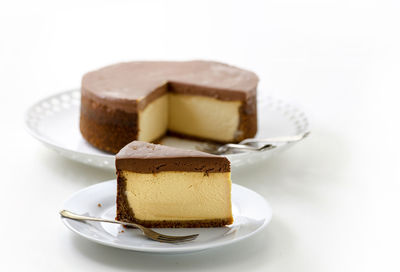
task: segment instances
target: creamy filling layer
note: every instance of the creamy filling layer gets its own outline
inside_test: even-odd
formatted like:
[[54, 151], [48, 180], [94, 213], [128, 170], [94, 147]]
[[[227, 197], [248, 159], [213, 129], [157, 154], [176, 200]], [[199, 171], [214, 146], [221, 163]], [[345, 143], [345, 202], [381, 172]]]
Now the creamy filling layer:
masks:
[[145, 109], [139, 112], [139, 131], [138, 140], [150, 142], [156, 140], [166, 133], [167, 130], [180, 134], [219, 141], [228, 142], [233, 141], [238, 133], [239, 122], [240, 120], [239, 111], [242, 101], [224, 101], [210, 97], [194, 95], [186, 95], [170, 93], [162, 96], [147, 105]]
[[231, 181], [229, 172], [221, 173], [210, 173], [207, 175], [201, 172], [189, 172], [167, 171], [154, 174], [138, 173], [128, 171], [124, 171], [123, 174], [126, 179], [126, 194], [128, 202], [133, 211], [136, 218], [142, 220], [153, 220], [157, 221], [162, 220], [194, 220], [223, 219], [232, 217], [231, 200]]
[[148, 104], [144, 110], [139, 112], [138, 119], [139, 127], [138, 140], [142, 141], [151, 142], [160, 138], [165, 134], [168, 126], [168, 94], [164, 94], [152, 102], [153, 103]]
[[239, 109], [241, 105], [241, 101], [222, 101], [211, 97], [190, 95], [183, 95], [171, 93], [169, 95], [169, 104], [168, 129], [171, 131], [187, 135], [210, 139], [220, 141], [224, 141], [229, 142], [233, 141], [238, 129], [239, 123]]

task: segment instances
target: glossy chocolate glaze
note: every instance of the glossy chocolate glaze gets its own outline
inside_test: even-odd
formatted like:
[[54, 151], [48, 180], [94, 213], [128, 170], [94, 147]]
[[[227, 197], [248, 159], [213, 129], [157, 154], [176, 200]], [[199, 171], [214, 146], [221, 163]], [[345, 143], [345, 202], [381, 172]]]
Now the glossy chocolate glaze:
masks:
[[182, 171], [210, 173], [221, 172], [230, 172], [230, 163], [227, 158], [198, 151], [181, 149], [167, 146], [154, 144], [138, 141], [133, 141], [121, 149], [116, 156], [116, 167], [117, 171], [130, 171], [142, 173], [155, 173], [163, 171]]
[[86, 74], [82, 80], [82, 96], [100, 102], [105, 103], [111, 108], [122, 110], [129, 112], [135, 112], [139, 109], [143, 109], [146, 105], [161, 95], [167, 92], [171, 92], [214, 97], [221, 100], [236, 100], [245, 101], [256, 94], [257, 85], [259, 80], [255, 73], [222, 63], [207, 61], [165, 62], [157, 61], [159, 62], [131, 62], [115, 64]]

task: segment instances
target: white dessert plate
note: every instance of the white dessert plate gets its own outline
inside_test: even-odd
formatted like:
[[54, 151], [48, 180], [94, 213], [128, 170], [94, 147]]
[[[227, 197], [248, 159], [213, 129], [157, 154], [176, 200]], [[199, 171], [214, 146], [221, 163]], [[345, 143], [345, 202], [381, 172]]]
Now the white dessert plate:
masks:
[[[40, 101], [29, 108], [25, 116], [25, 124], [30, 134], [61, 155], [73, 160], [90, 165], [115, 170], [114, 160], [115, 161], [114, 155], [106, 153], [92, 146], [82, 137], [79, 129], [80, 95], [80, 90], [71, 90], [51, 96]], [[299, 110], [295, 107], [286, 103], [281, 100], [270, 97], [265, 97], [258, 100], [258, 127], [257, 138], [262, 138], [297, 135], [308, 131], [308, 120], [304, 113]], [[294, 144], [281, 143], [277, 148], [260, 152], [249, 152], [227, 155], [233, 168], [244, 165], [250, 164], [256, 161], [268, 158], [273, 154], [281, 151]], [[199, 142], [170, 137], [166, 137], [162, 142], [163, 144], [183, 148], [194, 149]]]
[[[270, 206], [264, 198], [257, 193], [242, 186], [233, 184], [232, 189], [232, 200], [234, 223], [229, 226], [218, 228], [177, 228], [153, 229], [161, 233], [169, 235], [186, 235], [198, 233], [199, 235], [196, 240], [178, 244], [170, 244], [157, 242], [146, 238], [136, 229], [128, 229], [116, 224], [92, 222], [83, 222], [62, 218], [63, 223], [71, 230], [77, 234], [92, 241], [105, 245], [118, 248], [136, 251], [160, 253], [182, 253], [198, 251], [217, 247], [233, 243], [249, 237], [264, 229], [270, 221], [272, 216], [272, 211]], [[116, 181], [112, 180], [90, 186], [75, 193], [64, 204], [63, 209], [69, 210], [75, 213], [110, 219], [114, 219], [116, 212]]]

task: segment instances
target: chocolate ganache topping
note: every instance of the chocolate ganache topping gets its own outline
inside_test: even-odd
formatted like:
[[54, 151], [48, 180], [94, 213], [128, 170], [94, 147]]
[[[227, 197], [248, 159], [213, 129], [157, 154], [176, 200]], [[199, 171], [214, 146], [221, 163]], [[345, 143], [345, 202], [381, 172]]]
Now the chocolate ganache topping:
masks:
[[155, 173], [163, 171], [177, 171], [200, 172], [210, 173], [223, 172], [230, 172], [230, 164], [227, 158], [198, 151], [182, 149], [161, 145], [148, 143], [139, 141], [133, 141], [121, 149], [116, 156], [116, 167], [118, 171], [125, 170], [143, 173]]

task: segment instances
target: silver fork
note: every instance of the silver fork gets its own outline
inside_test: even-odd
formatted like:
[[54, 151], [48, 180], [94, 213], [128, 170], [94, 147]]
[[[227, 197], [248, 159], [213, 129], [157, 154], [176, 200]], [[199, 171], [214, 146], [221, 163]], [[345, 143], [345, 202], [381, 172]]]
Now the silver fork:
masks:
[[[237, 144], [227, 143], [229, 144], [220, 145], [212, 143], [205, 143], [201, 145], [196, 146], [196, 149], [209, 153], [219, 155], [227, 154], [227, 152], [234, 150], [244, 151], [242, 150], [251, 151], [263, 151], [272, 149], [277, 146], [271, 143], [289, 143], [299, 141], [307, 137], [310, 133], [308, 130], [307, 132], [300, 134], [292, 136], [281, 137], [267, 138], [249, 138], [244, 140]], [[256, 147], [251, 144], [264, 143], [261, 147]]]
[[270, 144], [266, 144], [260, 147], [250, 146], [252, 145], [238, 144], [230, 144], [232, 143], [222, 145], [222, 146], [211, 143], [206, 143], [201, 146], [196, 146], [197, 149], [208, 153], [218, 155], [227, 154], [227, 152], [231, 150], [252, 151], [263, 151], [275, 148], [277, 146]]
[[146, 237], [155, 241], [166, 243], [178, 243], [191, 241], [197, 238], [199, 234], [195, 234], [186, 236], [172, 236], [161, 234], [143, 226], [138, 224], [132, 223], [122, 222], [124, 221], [111, 220], [100, 218], [85, 216], [76, 214], [66, 210], [59, 211], [62, 217], [80, 221], [93, 221], [111, 223], [124, 225], [137, 228], [142, 231], [142, 232]]
[[310, 133], [310, 131], [307, 131], [307, 132], [291, 136], [276, 137], [266, 138], [259, 138], [261, 139], [255, 138], [250, 138], [242, 140], [239, 144], [243, 144], [260, 143], [287, 143], [296, 142], [301, 140], [307, 137]]

